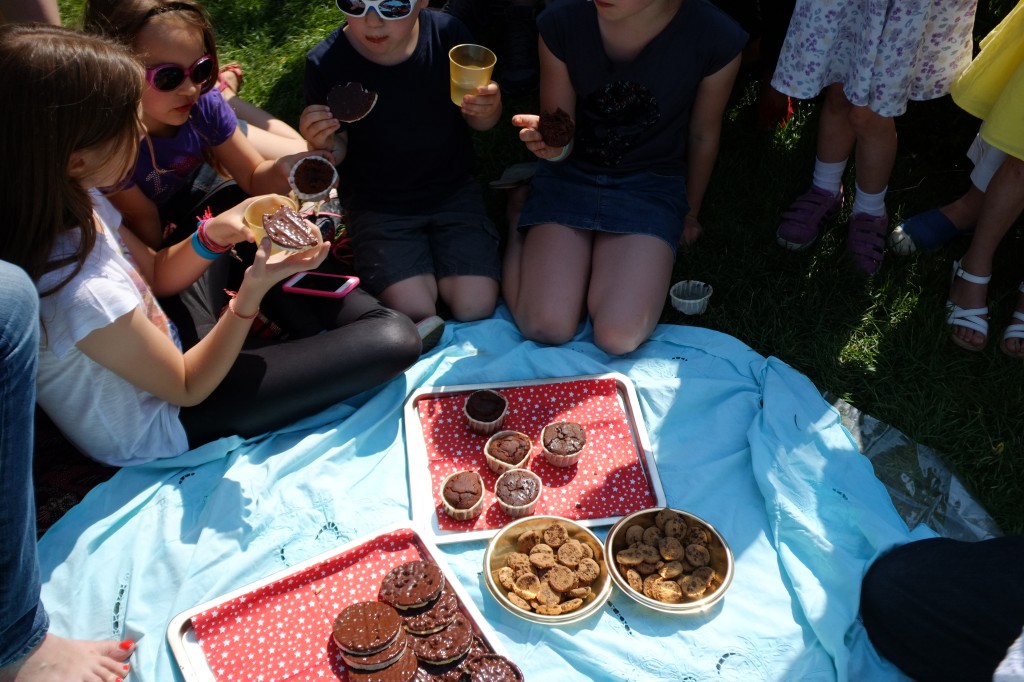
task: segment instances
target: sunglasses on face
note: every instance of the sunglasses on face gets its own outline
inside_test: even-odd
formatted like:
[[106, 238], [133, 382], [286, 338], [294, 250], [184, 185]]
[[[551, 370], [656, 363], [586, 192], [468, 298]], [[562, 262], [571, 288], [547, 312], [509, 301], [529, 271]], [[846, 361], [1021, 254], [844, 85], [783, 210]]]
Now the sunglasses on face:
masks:
[[387, 20], [398, 20], [409, 16], [417, 0], [337, 0], [337, 4], [340, 10], [349, 17], [364, 17], [370, 9], [374, 9], [381, 18]]
[[188, 77], [196, 86], [201, 86], [208, 82], [213, 75], [214, 62], [211, 54], [206, 54], [195, 61], [188, 69], [175, 64], [161, 64], [146, 69], [146, 79], [156, 90], [166, 92], [176, 90]]

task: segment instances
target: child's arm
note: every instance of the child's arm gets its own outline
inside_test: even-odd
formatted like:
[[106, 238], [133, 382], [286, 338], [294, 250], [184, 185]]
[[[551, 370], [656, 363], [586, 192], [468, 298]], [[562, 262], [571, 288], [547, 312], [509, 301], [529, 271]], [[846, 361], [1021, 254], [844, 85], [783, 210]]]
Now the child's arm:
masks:
[[162, 224], [157, 207], [153, 201], [146, 196], [138, 186], [133, 186], [107, 196], [111, 203], [122, 215], [124, 225], [145, 244], [151, 248], [158, 249], [164, 238]]
[[288, 179], [292, 167], [299, 159], [313, 155], [325, 155], [321, 152], [305, 152], [281, 157], [275, 160], [264, 159], [237, 126], [232, 135], [223, 143], [213, 148], [213, 153], [244, 191], [251, 196], [272, 193], [287, 194], [290, 190]]
[[723, 115], [740, 63], [739, 55], [728, 64], [715, 73], [705, 77], [699, 84], [692, 111], [688, 135], [688, 157], [687, 194], [689, 210], [682, 238], [683, 244], [691, 244], [699, 237], [702, 229], [697, 219], [706, 189], [717, 157]]
[[[540, 103], [542, 111], [555, 112], [559, 107], [575, 121], [575, 103], [576, 97], [566, 64], [553, 55], [541, 37], [539, 41], [540, 59]], [[519, 137], [526, 145], [528, 149], [541, 159], [562, 161], [571, 151], [572, 141], [564, 147], [551, 147], [545, 144], [537, 129], [539, 119], [538, 115], [518, 114], [512, 117], [512, 124], [521, 127]]]
[[472, 129], [482, 132], [490, 129], [499, 121], [502, 111], [502, 106], [500, 88], [496, 82], [492, 81], [487, 85], [479, 87], [476, 94], [464, 97], [461, 111], [467, 123]]
[[108, 326], [94, 331], [78, 342], [77, 347], [90, 358], [141, 389], [174, 405], [193, 406], [205, 400], [221, 382], [233, 364], [241, 348], [264, 295], [275, 283], [295, 273], [317, 267], [328, 254], [329, 243], [268, 262], [269, 239], [265, 239], [258, 252], [254, 263], [246, 272], [238, 294], [230, 303], [230, 311], [225, 313], [206, 336], [184, 354], [147, 318], [142, 309], [137, 307]]
[[309, 149], [331, 151], [336, 164], [340, 164], [346, 156], [348, 140], [348, 131], [337, 132], [340, 127], [340, 122], [334, 118], [329, 108], [325, 105], [312, 104], [306, 107], [300, 116], [300, 134], [306, 139]]

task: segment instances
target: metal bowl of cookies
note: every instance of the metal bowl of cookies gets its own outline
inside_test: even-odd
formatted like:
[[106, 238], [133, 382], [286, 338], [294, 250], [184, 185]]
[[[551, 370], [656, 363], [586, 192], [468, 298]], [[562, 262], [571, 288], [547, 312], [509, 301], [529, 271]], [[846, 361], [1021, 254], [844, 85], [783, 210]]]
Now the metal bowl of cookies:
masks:
[[586, 528], [568, 519], [556, 516], [529, 516], [509, 524], [490, 540], [484, 556], [485, 583], [494, 598], [511, 613], [533, 622], [550, 625], [560, 625], [580, 621], [600, 609], [610, 595], [612, 584], [604, 557], [604, 548], [595, 534]]
[[723, 597], [733, 579], [734, 565], [732, 552], [722, 536], [711, 524], [699, 517], [684, 511], [670, 508], [653, 508], [635, 512], [620, 519], [610, 530], [605, 541], [605, 555], [610, 558], [609, 571], [614, 582], [625, 594], [644, 606], [667, 613], [688, 613], [705, 611]]

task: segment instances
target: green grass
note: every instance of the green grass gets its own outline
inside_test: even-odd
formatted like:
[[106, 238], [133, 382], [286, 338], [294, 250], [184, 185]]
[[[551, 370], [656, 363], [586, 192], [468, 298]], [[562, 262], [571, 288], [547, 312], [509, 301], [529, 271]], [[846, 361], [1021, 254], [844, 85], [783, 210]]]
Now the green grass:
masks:
[[[737, 337], [764, 355], [778, 357], [809, 377], [817, 385], [941, 452], [1006, 533], [1024, 533], [1024, 421], [1024, 364], [1002, 356], [996, 343], [1013, 307], [1016, 285], [1024, 271], [1019, 265], [1022, 245], [1018, 230], [1003, 243], [990, 292], [993, 326], [989, 347], [982, 353], [968, 353], [950, 343], [943, 317], [951, 262], [967, 245], [958, 243], [941, 252], [905, 259], [890, 256], [880, 274], [869, 280], [849, 270], [842, 258], [845, 214], [824, 234], [819, 244], [804, 254], [790, 254], [775, 244], [774, 233], [780, 213], [808, 184], [813, 163], [817, 103], [802, 102], [790, 126], [773, 134], [757, 133], [751, 123], [756, 84], [742, 77], [726, 115], [719, 161], [701, 215], [707, 233], [695, 248], [678, 256], [675, 279], [693, 277], [713, 284], [715, 291], [708, 312], [697, 319], [685, 318], [666, 304], [662, 322], [702, 325]], [[206, 4], [217, 25], [222, 61], [240, 61], [247, 72], [242, 95], [295, 125], [302, 106], [303, 54], [338, 24], [339, 14], [330, 2], [210, 0]], [[897, 119], [900, 147], [887, 201], [892, 221], [952, 199], [968, 188], [970, 165], [963, 155], [978, 125], [947, 99], [911, 104], [907, 114]], [[528, 158], [506, 118], [495, 130], [477, 137], [481, 180], [494, 179], [507, 164]], [[1014, 3], [1010, 0], [982, 0], [975, 33], [983, 36]], [[535, 102], [529, 98], [505, 102], [505, 113], [536, 110]], [[69, 25], [79, 21], [81, 2], [67, 0], [61, 5]], [[500, 192], [488, 195], [495, 220], [503, 223]], [[847, 175], [847, 189], [852, 192], [852, 167]]]

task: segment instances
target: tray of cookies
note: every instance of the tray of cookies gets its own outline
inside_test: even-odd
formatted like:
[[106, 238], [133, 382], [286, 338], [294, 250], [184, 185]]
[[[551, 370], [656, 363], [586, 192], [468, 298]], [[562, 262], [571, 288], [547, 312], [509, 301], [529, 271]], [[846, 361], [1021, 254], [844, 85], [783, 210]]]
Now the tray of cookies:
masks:
[[355, 681], [374, 679], [411, 680], [475, 670], [499, 671], [509, 679], [522, 679], [522, 672], [506, 655], [495, 634], [446, 563], [436, 546], [413, 527], [398, 523], [174, 616], [167, 629], [168, 642], [186, 682], [221, 682], [240, 679], [259, 679], [265, 682], [332, 679]]
[[437, 544], [490, 538], [515, 519], [533, 515], [560, 516], [587, 527], [607, 525], [632, 512], [666, 503], [634, 385], [624, 374], [608, 374], [421, 388], [410, 395], [404, 406], [404, 422], [413, 520], [428, 532]]

